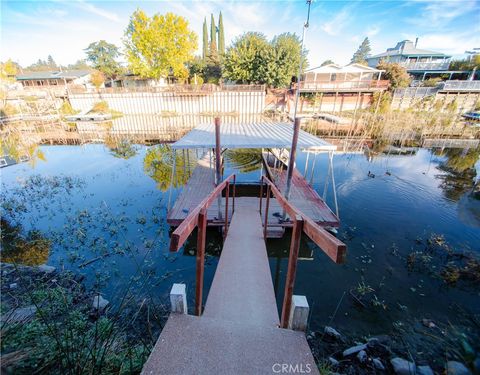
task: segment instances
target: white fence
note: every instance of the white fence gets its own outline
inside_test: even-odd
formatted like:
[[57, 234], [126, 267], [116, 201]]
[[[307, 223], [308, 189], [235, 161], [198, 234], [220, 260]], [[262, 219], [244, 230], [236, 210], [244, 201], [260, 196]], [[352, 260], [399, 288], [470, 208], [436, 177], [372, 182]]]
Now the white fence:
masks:
[[73, 94], [69, 95], [70, 102], [73, 108], [82, 112], [90, 110], [96, 102], [103, 101], [107, 102], [110, 108], [121, 112], [127, 115], [132, 115], [149, 114], [153, 115], [167, 113], [198, 114], [219, 113], [230, 113], [234, 112], [239, 114], [260, 113], [264, 112], [266, 91], [220, 91], [211, 93], [186, 93], [164, 92], [142, 92], [120, 93], [93, 93]]

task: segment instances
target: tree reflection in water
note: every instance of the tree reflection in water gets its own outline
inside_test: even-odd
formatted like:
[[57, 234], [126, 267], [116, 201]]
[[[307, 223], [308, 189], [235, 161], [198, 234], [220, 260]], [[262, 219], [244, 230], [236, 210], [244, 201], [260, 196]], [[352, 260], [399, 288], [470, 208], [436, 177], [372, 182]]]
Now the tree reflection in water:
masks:
[[175, 173], [172, 185], [175, 188], [185, 185], [189, 178], [196, 164], [196, 153], [192, 150], [177, 150], [175, 154], [170, 146], [171, 145], [163, 144], [150, 147], [144, 159], [144, 170], [147, 175], [157, 182], [157, 187], [162, 191], [167, 191], [171, 185], [172, 171], [174, 160], [174, 153], [175, 155]]
[[480, 156], [480, 147], [473, 149], [460, 149], [456, 148], [438, 149], [433, 150], [434, 154], [441, 156], [445, 156], [446, 160], [437, 168], [447, 173], [446, 174], [437, 176], [442, 182], [440, 186], [444, 191], [446, 197], [455, 201], [457, 201], [466, 193], [472, 190], [476, 175], [475, 165]]
[[3, 217], [1, 220], [1, 245], [2, 243], [1, 256], [2, 262], [33, 266], [47, 263], [51, 245], [51, 241], [47, 239], [37, 230], [30, 230], [25, 237], [22, 233], [22, 225], [13, 225]]
[[138, 151], [136, 146], [131, 143], [128, 139], [124, 139], [120, 138], [120, 139], [112, 137], [107, 137], [104, 142], [105, 146], [107, 146], [110, 150], [111, 154], [115, 157], [127, 160], [128, 159], [136, 155]]
[[248, 173], [259, 169], [261, 165], [262, 158], [261, 157], [261, 149], [227, 149], [224, 153], [224, 157], [226, 162], [231, 165], [241, 173]]

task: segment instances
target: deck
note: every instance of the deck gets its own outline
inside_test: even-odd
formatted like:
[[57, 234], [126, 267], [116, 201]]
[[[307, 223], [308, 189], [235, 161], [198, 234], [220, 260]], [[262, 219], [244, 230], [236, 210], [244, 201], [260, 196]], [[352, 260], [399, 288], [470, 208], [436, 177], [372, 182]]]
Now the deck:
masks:
[[260, 216], [256, 206], [236, 206], [210, 291], [205, 306], [204, 314], [200, 317], [175, 313], [171, 314], [151, 354], [142, 371], [142, 375], [165, 374], [268, 374], [274, 373], [274, 366], [278, 364], [289, 364], [301, 366], [311, 374], [319, 374], [303, 331], [301, 332], [278, 328], [279, 320]]
[[[214, 188], [214, 169], [210, 168], [208, 159], [204, 158], [199, 161], [190, 178], [177, 198], [172, 208], [167, 214], [167, 223], [176, 228], [187, 216]], [[339, 227], [339, 220], [317, 193], [308, 183], [302, 175], [295, 169], [293, 175], [290, 197], [289, 201], [298, 209], [322, 227]], [[275, 198], [271, 198], [269, 212], [268, 227], [291, 227], [293, 222], [281, 220], [282, 210]], [[207, 226], [222, 226], [224, 218], [219, 218], [218, 202], [216, 200], [208, 209]], [[287, 174], [285, 169], [270, 169], [270, 176], [280, 191], [284, 192]], [[249, 207], [258, 204], [258, 197], [236, 197], [235, 202], [235, 207]], [[221, 198], [222, 215], [224, 215], [225, 199]], [[233, 208], [229, 207], [229, 219]]]

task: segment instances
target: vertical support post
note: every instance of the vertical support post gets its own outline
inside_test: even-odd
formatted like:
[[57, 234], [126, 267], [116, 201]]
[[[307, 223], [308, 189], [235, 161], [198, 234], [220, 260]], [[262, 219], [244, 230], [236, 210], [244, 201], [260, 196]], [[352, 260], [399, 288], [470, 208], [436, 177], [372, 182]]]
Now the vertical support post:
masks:
[[228, 231], [228, 225], [229, 217], [228, 213], [229, 197], [230, 184], [229, 181], [227, 181], [225, 189], [226, 189], [225, 200], [225, 215], [224, 234], [224, 240], [226, 239]]
[[270, 194], [270, 185], [267, 185], [267, 189], [266, 204], [265, 211], [264, 230], [264, 238], [266, 241], [267, 235], [268, 217], [269, 206]]
[[263, 180], [263, 176], [261, 181], [260, 188], [260, 193], [259, 206], [259, 210], [261, 216], [262, 213], [262, 207], [263, 191], [263, 187], [264, 183]]
[[[221, 182], [221, 154], [220, 131], [220, 118], [216, 116], [215, 121], [215, 157], [216, 181], [217, 187]], [[220, 194], [217, 199], [218, 207], [218, 219], [221, 220], [222, 218], [221, 206], [222, 198]]]
[[186, 295], [186, 284], [173, 284], [170, 292], [171, 312], [173, 313], [186, 314], [188, 313]]
[[168, 201], [167, 208], [167, 212], [170, 210], [171, 198], [173, 188], [174, 184], [173, 183], [175, 175], [176, 163], [176, 151], [174, 148], [173, 153], [173, 161], [171, 178], [170, 183], [170, 187]]
[[299, 118], [295, 118], [293, 133], [292, 143], [291, 147], [290, 156], [287, 174], [287, 181], [285, 195], [285, 197], [288, 201], [289, 197], [292, 177], [295, 164], [296, 153], [301, 119]]
[[309, 313], [309, 306], [306, 297], [298, 295], [292, 295], [292, 304], [288, 324], [288, 328], [297, 331], [301, 331], [305, 332], [307, 328], [308, 319]]
[[287, 276], [286, 277], [284, 297], [282, 309], [281, 322], [281, 328], [288, 328], [288, 322], [292, 305], [292, 298], [295, 281], [297, 264], [300, 244], [301, 236], [303, 229], [303, 219], [300, 215], [296, 215], [295, 220], [294, 226], [293, 226], [291, 243], [289, 256]]
[[202, 299], [203, 291], [204, 269], [205, 248], [206, 240], [207, 212], [206, 208], [202, 208], [198, 216], [197, 241], [196, 268], [196, 285], [195, 308], [195, 315], [200, 316], [202, 312]]
[[333, 161], [333, 151], [329, 153], [330, 164], [329, 169], [331, 172], [332, 184], [333, 190], [334, 202], [336, 211], [336, 215], [338, 219], [339, 217], [339, 212], [337, 198], [335, 182], [334, 174]]
[[235, 205], [236, 189], [236, 176], [234, 173], [233, 178], [233, 194], [232, 211], [232, 216], [235, 211]]

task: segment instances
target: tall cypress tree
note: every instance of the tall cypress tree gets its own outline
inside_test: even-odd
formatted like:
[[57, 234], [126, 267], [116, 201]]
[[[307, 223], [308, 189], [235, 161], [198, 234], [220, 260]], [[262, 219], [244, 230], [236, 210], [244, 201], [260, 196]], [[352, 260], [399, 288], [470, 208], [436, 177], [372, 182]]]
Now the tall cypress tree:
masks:
[[210, 48], [210, 52], [211, 56], [216, 56], [218, 52], [217, 52], [216, 33], [216, 29], [215, 22], [213, 14], [211, 14], [211, 35]]
[[208, 30], [207, 26], [206, 17], [204, 18], [203, 29], [203, 52], [202, 56], [204, 61], [207, 58], [208, 54], [208, 44], [209, 46], [208, 39]]
[[370, 42], [367, 36], [358, 48], [356, 52], [354, 54], [351, 60], [351, 63], [357, 63], [365, 65], [367, 65], [366, 59], [370, 54], [371, 51]]
[[218, 45], [218, 51], [220, 55], [223, 55], [225, 52], [225, 44], [224, 33], [223, 18], [221, 10], [220, 12], [219, 16], [219, 20]]

